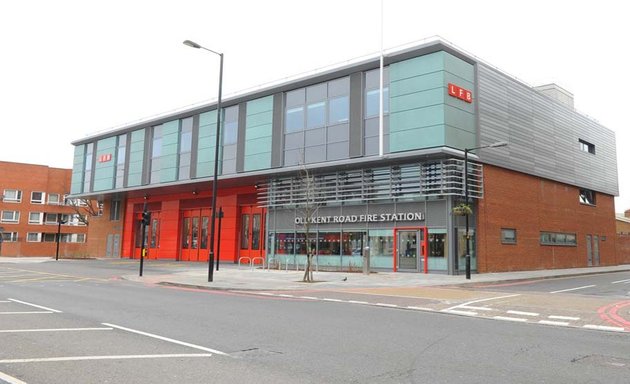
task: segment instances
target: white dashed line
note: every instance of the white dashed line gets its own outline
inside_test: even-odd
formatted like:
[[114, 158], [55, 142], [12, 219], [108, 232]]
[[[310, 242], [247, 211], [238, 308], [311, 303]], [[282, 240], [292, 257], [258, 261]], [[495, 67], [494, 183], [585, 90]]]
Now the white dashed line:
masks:
[[429, 308], [413, 306], [407, 306], [408, 309], [423, 311], [434, 311], [433, 309]]
[[0, 372], [0, 380], [2, 380], [8, 383], [9, 384], [28, 384], [18, 379], [3, 373], [4, 372]]
[[16, 311], [12, 312], [0, 312], [0, 315], [14, 315], [33, 314], [52, 314], [55, 312], [47, 311]]
[[561, 326], [567, 326], [570, 324], [567, 322], [552, 321], [546, 320], [541, 320], [537, 323], [548, 325]]
[[299, 298], [303, 299], [312, 300], [320, 300], [316, 297], [308, 296], [300, 296]]
[[486, 307], [466, 306], [460, 306], [460, 308], [468, 309], [473, 310], [487, 311], [491, 311], [495, 309]]
[[14, 359], [0, 360], [0, 364], [24, 363], [45, 362], [81, 361], [90, 360], [105, 360], [128, 359], [143, 359], [166, 358], [196, 357], [211, 357], [212, 353], [207, 353], [205, 354], [171, 354], [139, 355], [117, 355], [95, 356], [78, 356], [64, 357], [42, 358], [18, 359]]
[[625, 329], [621, 327], [602, 326], [600, 325], [592, 325], [588, 324], [590, 325], [584, 325], [583, 328], [598, 330], [612, 331], [621, 332], [625, 332]]
[[384, 307], [397, 308], [398, 306], [398, 305], [383, 303], [377, 303], [373, 305]]
[[108, 323], [102, 323], [103, 325], [114, 328], [134, 333], [164, 341], [197, 349], [208, 352], [226, 356], [229, 356], [229, 354], [216, 350], [193, 344], [169, 338], [145, 332], [124, 327]]
[[527, 322], [527, 319], [521, 318], [508, 317], [500, 316], [495, 316], [492, 318], [499, 320], [511, 321], [516, 322]]
[[475, 300], [461, 304], [448, 308], [443, 311], [445, 311], [456, 310], [454, 309], [470, 306], [468, 305], [486, 301], [495, 300], [505, 298], [520, 296], [520, 294], [510, 294], [512, 295], [507, 295], [495, 297], [492, 297], [483, 299]]
[[325, 298], [321, 299], [322, 301], [333, 302], [343, 302], [343, 300], [337, 299], [328, 298]]
[[516, 315], [527, 316], [535, 317], [540, 315], [539, 313], [527, 312], [520, 311], [508, 310], [507, 313], [510, 314]]
[[564, 320], [568, 320], [575, 321], [580, 320], [580, 317], [561, 316], [551, 315], [547, 317], [551, 319]]
[[630, 283], [630, 279], [624, 279], [626, 280], [621, 280], [613, 282], [610, 284], [626, 283]]
[[286, 294], [279, 294], [275, 296], [288, 298], [292, 298], [296, 297], [294, 295]]
[[588, 285], [586, 286], [579, 287], [573, 288], [560, 290], [549, 292], [551, 294], [566, 292], [578, 290], [594, 287], [597, 285]]
[[361, 304], [365, 305], [369, 304], [369, 303], [365, 301], [361, 301], [349, 300], [348, 303], [357, 304]]
[[477, 316], [477, 314], [476, 312], [468, 311], [464, 311], [452, 309], [447, 309], [440, 311], [442, 312], [456, 314], [468, 316]]
[[62, 311], [57, 310], [42, 306], [26, 302], [10, 298], [9, 299], [10, 301], [26, 305], [41, 309], [52, 312], [57, 313], [62, 313]]

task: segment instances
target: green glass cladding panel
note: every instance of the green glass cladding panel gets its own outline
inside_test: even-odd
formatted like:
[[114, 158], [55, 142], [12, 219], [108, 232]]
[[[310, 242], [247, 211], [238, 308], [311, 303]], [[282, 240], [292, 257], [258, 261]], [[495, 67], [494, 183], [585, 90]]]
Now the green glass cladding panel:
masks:
[[179, 119], [162, 124], [162, 149], [160, 159], [160, 182], [166, 182], [175, 181], [177, 178], [178, 165], [177, 167], [179, 140]]
[[216, 138], [216, 118], [217, 120], [216, 110], [199, 114], [199, 128], [197, 140], [198, 142], [197, 165], [196, 177], [206, 177], [213, 176], [214, 172], [214, 165]]
[[144, 153], [144, 148], [145, 128], [131, 133], [129, 160], [128, 181], [127, 186], [139, 186], [142, 182], [142, 177]]
[[82, 193], [83, 179], [84, 170], [83, 170], [85, 151], [85, 145], [79, 145], [75, 146], [74, 153], [73, 168], [71, 182], [71, 193], [74, 194]]
[[441, 51], [392, 64], [390, 70], [390, 151], [395, 152], [441, 146], [448, 146], [459, 148], [474, 146], [476, 133], [474, 105], [448, 95], [448, 82], [469, 90], [474, 91], [474, 66], [459, 59], [446, 52]]
[[98, 191], [109, 190], [113, 189], [114, 183], [115, 160], [116, 142], [116, 137], [112, 137], [100, 140], [96, 144], [97, 153], [96, 151], [96, 162], [94, 168], [94, 181], [93, 190]]
[[270, 168], [271, 164], [272, 133], [273, 113], [273, 97], [270, 96], [247, 102], [247, 108], [245, 136], [244, 171], [249, 171]]

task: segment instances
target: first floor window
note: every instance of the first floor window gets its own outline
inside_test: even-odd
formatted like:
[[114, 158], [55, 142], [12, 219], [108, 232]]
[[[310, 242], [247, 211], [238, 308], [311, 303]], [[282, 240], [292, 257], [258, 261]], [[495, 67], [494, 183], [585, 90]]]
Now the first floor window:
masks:
[[21, 202], [22, 198], [22, 191], [13, 189], [5, 189], [2, 197], [3, 197], [2, 201], [7, 202]]
[[5, 242], [17, 242], [18, 240], [18, 232], [2, 232], [2, 241]]
[[29, 224], [42, 224], [42, 212], [30, 212], [29, 215]]
[[60, 195], [55, 193], [50, 193], [48, 196], [48, 204], [53, 205], [59, 205], [60, 203]]
[[6, 223], [19, 223], [20, 216], [20, 212], [18, 211], [2, 211], [2, 215], [1, 216], [0, 221]]
[[583, 204], [591, 205], [595, 205], [596, 204], [595, 193], [594, 191], [587, 189], [580, 189], [579, 192], [579, 202]]
[[42, 192], [35, 191], [31, 193], [31, 203], [34, 204], [44, 204], [45, 194], [46, 193]]
[[501, 231], [501, 243], [504, 244], [516, 244], [516, 229], [508, 228], [502, 228]]
[[40, 242], [41, 240], [41, 233], [27, 233], [27, 242]]

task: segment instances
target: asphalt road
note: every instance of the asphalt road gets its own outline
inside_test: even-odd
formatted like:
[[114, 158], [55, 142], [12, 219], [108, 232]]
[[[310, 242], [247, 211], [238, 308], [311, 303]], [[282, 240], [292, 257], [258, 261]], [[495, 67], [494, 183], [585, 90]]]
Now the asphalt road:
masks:
[[[415, 311], [383, 306], [360, 305], [346, 301], [327, 301], [285, 296], [252, 294], [148, 285], [121, 280], [116, 277], [130, 272], [129, 265], [89, 261], [76, 263], [45, 263], [27, 266], [0, 264], [0, 382], [53, 383], [456, 383], [627, 383], [630, 376], [630, 334], [494, 320], [439, 311]], [[564, 288], [564, 282], [559, 282], [552, 288]], [[186, 268], [164, 264], [163, 268]], [[510, 287], [519, 291], [526, 285]]]

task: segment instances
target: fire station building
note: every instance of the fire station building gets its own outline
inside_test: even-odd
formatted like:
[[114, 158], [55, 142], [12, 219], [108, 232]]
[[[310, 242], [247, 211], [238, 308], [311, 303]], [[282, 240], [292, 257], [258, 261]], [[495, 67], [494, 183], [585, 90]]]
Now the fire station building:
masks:
[[[385, 54], [382, 72], [379, 56], [223, 100], [221, 112], [217, 208], [222, 210], [221, 231], [215, 237], [221, 262], [251, 261], [293, 266], [305, 264], [307, 242], [315, 247], [317, 268], [353, 270], [363, 266], [362, 250], [369, 246], [371, 270], [458, 274], [465, 267], [467, 217], [473, 270], [483, 272], [576, 267], [617, 264], [614, 199], [618, 193], [615, 133], [573, 109], [573, 95], [556, 85], [532, 87], [443, 41], [437, 40]], [[195, 261], [208, 261], [217, 113], [216, 104], [207, 104], [72, 142], [75, 147], [71, 196], [100, 200], [112, 225], [98, 227], [105, 242], [98, 256], [139, 258], [141, 242], [141, 213], [145, 203], [152, 216], [145, 237], [149, 258]], [[461, 213], [468, 194], [470, 211]]]

